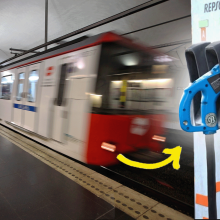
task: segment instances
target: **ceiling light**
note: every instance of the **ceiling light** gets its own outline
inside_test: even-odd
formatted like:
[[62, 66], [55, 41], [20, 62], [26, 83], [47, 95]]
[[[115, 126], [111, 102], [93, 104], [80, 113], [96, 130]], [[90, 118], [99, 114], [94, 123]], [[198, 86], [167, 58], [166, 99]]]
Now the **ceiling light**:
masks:
[[30, 76], [29, 79], [29, 81], [33, 81], [31, 82], [36, 81], [39, 79], [39, 76]]
[[172, 61], [171, 57], [168, 56], [168, 55], [164, 55], [162, 56], [158, 56], [154, 58], [154, 61], [161, 62], [171, 62]]

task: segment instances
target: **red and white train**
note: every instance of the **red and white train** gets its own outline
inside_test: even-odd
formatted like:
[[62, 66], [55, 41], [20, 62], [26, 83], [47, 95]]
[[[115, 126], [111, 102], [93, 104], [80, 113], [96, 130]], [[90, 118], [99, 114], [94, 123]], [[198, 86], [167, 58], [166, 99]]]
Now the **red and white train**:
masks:
[[165, 68], [163, 56], [151, 49], [140, 45], [129, 39], [110, 32], [86, 38], [78, 42], [72, 41], [37, 54], [19, 60], [0, 68], [1, 73], [0, 102], [0, 123], [25, 135], [59, 152], [86, 163], [105, 166], [117, 163], [116, 157], [118, 153], [127, 153], [146, 148], [160, 152], [163, 148], [162, 142], [154, 136], [163, 136], [164, 132], [162, 124], [165, 119], [165, 115], [159, 111], [165, 108], [166, 100], [172, 89], [172, 81], [161, 69]]

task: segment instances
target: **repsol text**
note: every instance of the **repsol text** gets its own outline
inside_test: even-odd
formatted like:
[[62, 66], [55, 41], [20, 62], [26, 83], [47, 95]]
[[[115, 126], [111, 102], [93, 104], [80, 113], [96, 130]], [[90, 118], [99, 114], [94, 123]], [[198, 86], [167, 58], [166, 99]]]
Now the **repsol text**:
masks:
[[212, 2], [204, 5], [204, 13], [212, 12], [213, 11], [220, 10], [220, 1], [216, 1], [218, 2]]

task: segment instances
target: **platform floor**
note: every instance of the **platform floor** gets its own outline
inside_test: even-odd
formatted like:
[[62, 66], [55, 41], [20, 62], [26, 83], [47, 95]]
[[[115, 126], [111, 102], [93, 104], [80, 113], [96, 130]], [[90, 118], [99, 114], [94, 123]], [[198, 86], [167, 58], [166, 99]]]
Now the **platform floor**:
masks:
[[108, 219], [115, 218], [119, 220], [127, 220], [134, 219], [113, 206], [90, 192], [86, 189], [37, 159], [3, 137], [0, 135], [0, 219], [10, 220], [9, 219], [15, 220], [20, 219], [29, 220], [58, 219], [56, 220], [79, 219]]
[[19, 219], [30, 220], [44, 220], [86, 219], [116, 219], [121, 220], [140, 219], [148, 219], [187, 220], [191, 218], [176, 211], [130, 189], [81, 165], [22, 136], [0, 125], [0, 219], [9, 220], [15, 220]]

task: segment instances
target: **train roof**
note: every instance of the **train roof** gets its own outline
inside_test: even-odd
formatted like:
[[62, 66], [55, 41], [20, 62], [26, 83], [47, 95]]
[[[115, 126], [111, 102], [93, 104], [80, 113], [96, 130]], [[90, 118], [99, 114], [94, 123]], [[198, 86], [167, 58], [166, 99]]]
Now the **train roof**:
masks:
[[52, 48], [27, 57], [21, 58], [20, 57], [16, 58], [14, 58], [18, 60], [13, 60], [12, 62], [0, 67], [0, 71], [3, 71], [16, 68], [34, 63], [39, 62], [46, 59], [61, 55], [67, 53], [87, 48], [98, 45], [105, 42], [118, 42], [123, 45], [131, 48], [135, 50], [140, 50], [144, 52], [153, 54], [157, 56], [161, 54], [157, 52], [149, 47], [141, 45], [141, 44], [135, 42], [131, 39], [122, 36], [113, 32], [105, 32], [107, 33], [102, 33], [91, 37], [85, 36], [79, 38], [65, 43], [61, 45]]

